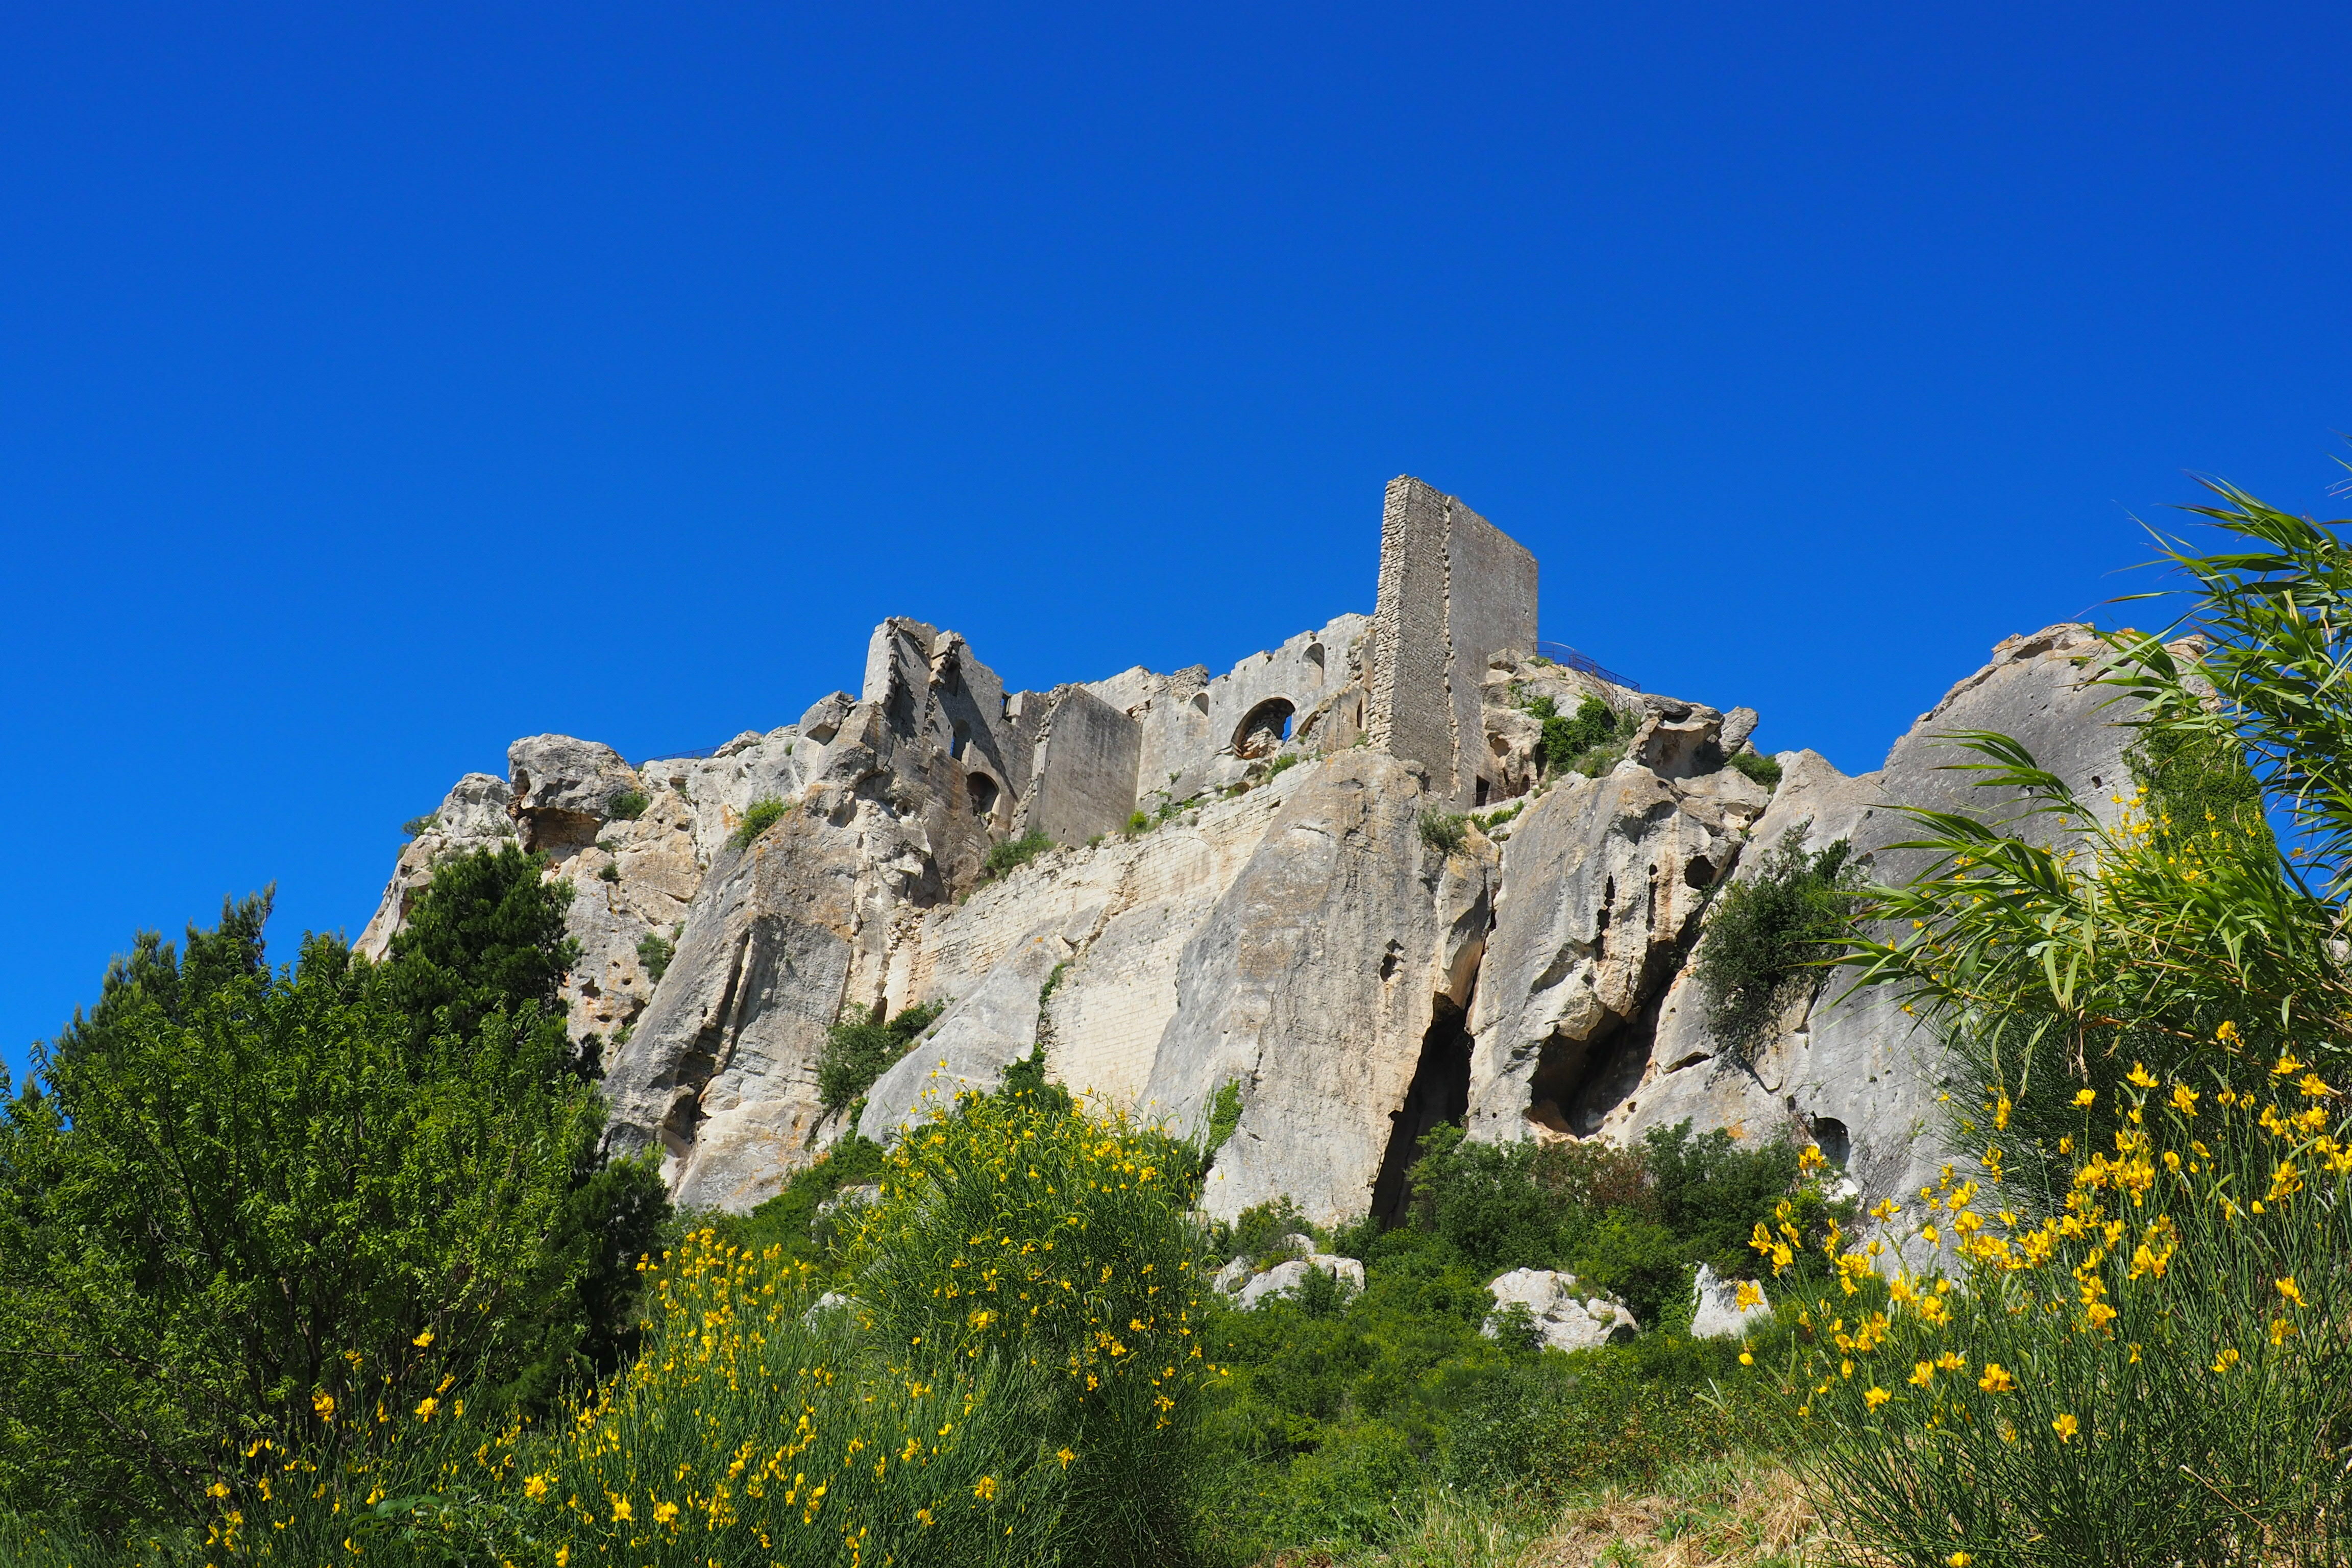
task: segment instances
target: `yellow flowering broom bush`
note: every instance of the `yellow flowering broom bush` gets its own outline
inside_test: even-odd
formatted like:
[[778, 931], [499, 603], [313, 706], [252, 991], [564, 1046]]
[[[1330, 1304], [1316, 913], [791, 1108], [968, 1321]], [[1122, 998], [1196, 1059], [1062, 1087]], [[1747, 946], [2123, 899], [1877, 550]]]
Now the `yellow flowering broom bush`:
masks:
[[964, 1098], [902, 1139], [886, 1161], [879, 1200], [867, 1209], [848, 1253], [849, 1269], [878, 1337], [913, 1369], [1006, 1363], [1042, 1377], [1039, 1426], [1070, 1454], [1072, 1518], [1087, 1541], [1080, 1560], [1094, 1563], [1166, 1562], [1184, 1535], [1195, 1472], [1197, 1394], [1212, 1375], [1199, 1332], [1202, 1311], [1199, 1236], [1187, 1215], [1198, 1154], [1159, 1131], [1115, 1113], [1095, 1119], [1052, 1089]]
[[[1879, 1236], [1826, 1241], [1838, 1284], [1803, 1306], [1785, 1385], [1799, 1412], [1832, 1432], [1806, 1461], [1862, 1546], [1900, 1563], [2122, 1564], [2338, 1562], [2351, 1538], [2337, 1521], [2352, 1423], [2352, 1322], [2342, 1310], [2352, 1269], [2352, 1150], [2340, 1092], [2286, 1054], [2254, 1093], [2159, 1079], [2137, 1063], [2112, 1101], [2094, 1096], [2063, 1145], [2074, 1166], [2061, 1205], [2038, 1218], [2011, 1207], [1998, 1145], [1987, 1149], [1979, 1179], [1951, 1172], [1905, 1208], [1881, 1205]], [[1790, 1238], [1760, 1225], [1752, 1244], [1780, 1270], [1790, 1264]], [[1904, 1257], [1948, 1265], [1908, 1268]]]
[[346, 1452], [249, 1453], [246, 1486], [224, 1501], [208, 1560], [298, 1564], [441, 1563], [562, 1568], [859, 1568], [1166, 1562], [1178, 1553], [1188, 1512], [1193, 1395], [1205, 1367], [1192, 1348], [1199, 1309], [1179, 1144], [1116, 1119], [1097, 1122], [1051, 1096], [975, 1097], [901, 1141], [849, 1258], [856, 1298], [827, 1292], [813, 1266], [696, 1232], [650, 1268], [646, 1337], [634, 1364], [541, 1426], [468, 1426], [454, 1387], [404, 1410], [356, 1414], [367, 1438]]

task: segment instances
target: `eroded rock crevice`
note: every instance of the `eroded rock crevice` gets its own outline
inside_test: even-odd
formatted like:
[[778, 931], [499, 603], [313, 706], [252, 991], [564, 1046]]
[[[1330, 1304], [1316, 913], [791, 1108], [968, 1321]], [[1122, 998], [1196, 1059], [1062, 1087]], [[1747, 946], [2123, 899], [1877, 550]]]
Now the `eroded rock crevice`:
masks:
[[1466, 1009], [1442, 994], [1435, 998], [1433, 1017], [1423, 1042], [1419, 1059], [1400, 1109], [1392, 1114], [1392, 1130], [1372, 1192], [1371, 1212], [1384, 1228], [1394, 1228], [1407, 1220], [1411, 1196], [1408, 1175], [1426, 1135], [1442, 1123], [1462, 1123], [1468, 1109], [1472, 1043]]

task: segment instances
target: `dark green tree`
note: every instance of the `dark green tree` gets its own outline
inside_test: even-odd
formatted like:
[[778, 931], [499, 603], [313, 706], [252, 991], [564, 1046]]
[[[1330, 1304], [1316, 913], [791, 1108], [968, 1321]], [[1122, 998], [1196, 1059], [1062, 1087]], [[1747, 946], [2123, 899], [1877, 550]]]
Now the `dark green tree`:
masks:
[[602, 1100], [582, 1079], [552, 997], [570, 952], [562, 936], [560, 895], [529, 858], [506, 850], [443, 866], [386, 963], [370, 966], [332, 937], [307, 937], [296, 964], [273, 971], [262, 946], [267, 895], [229, 905], [213, 931], [190, 930], [183, 952], [149, 932], [109, 969], [97, 1004], [41, 1048], [20, 1092], [0, 1080], [0, 1507], [102, 1531], [201, 1514], [206, 1488], [242, 1463], [256, 1438], [303, 1441], [326, 1425], [370, 1424], [376, 1406], [463, 1396], [484, 1407], [540, 1400], [566, 1380], [614, 1363], [627, 1346], [638, 1257], [652, 1247], [667, 1203], [648, 1163], [602, 1161]]

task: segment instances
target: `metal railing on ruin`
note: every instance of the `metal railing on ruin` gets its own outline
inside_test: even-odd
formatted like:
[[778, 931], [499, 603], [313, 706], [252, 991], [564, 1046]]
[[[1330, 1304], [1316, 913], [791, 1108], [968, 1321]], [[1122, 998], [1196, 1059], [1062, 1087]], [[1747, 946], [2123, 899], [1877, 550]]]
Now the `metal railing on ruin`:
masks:
[[1538, 641], [1535, 647], [1538, 656], [1630, 691], [1639, 692], [1643, 689], [1635, 680], [1609, 669], [1574, 647], [1557, 642]]

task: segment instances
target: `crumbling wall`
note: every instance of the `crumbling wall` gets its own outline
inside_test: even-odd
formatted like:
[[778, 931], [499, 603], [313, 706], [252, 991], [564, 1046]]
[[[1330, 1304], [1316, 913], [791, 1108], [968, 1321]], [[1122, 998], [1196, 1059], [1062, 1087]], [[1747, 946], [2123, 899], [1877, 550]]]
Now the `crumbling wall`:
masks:
[[1080, 685], [1055, 687], [1033, 750], [1033, 773], [1024, 781], [1023, 800], [1013, 827], [1015, 834], [1042, 833], [1057, 844], [1078, 844], [1120, 829], [1135, 808], [1141, 734], [1139, 724]]
[[1365, 728], [1374, 747], [1428, 766], [1440, 796], [1457, 805], [1475, 803], [1486, 762], [1481, 696], [1491, 656], [1505, 649], [1532, 650], [1538, 633], [1538, 570], [1532, 554], [1458, 500], [1408, 475], [1391, 481], [1384, 508], [1380, 576], [1367, 679], [1370, 699]]

